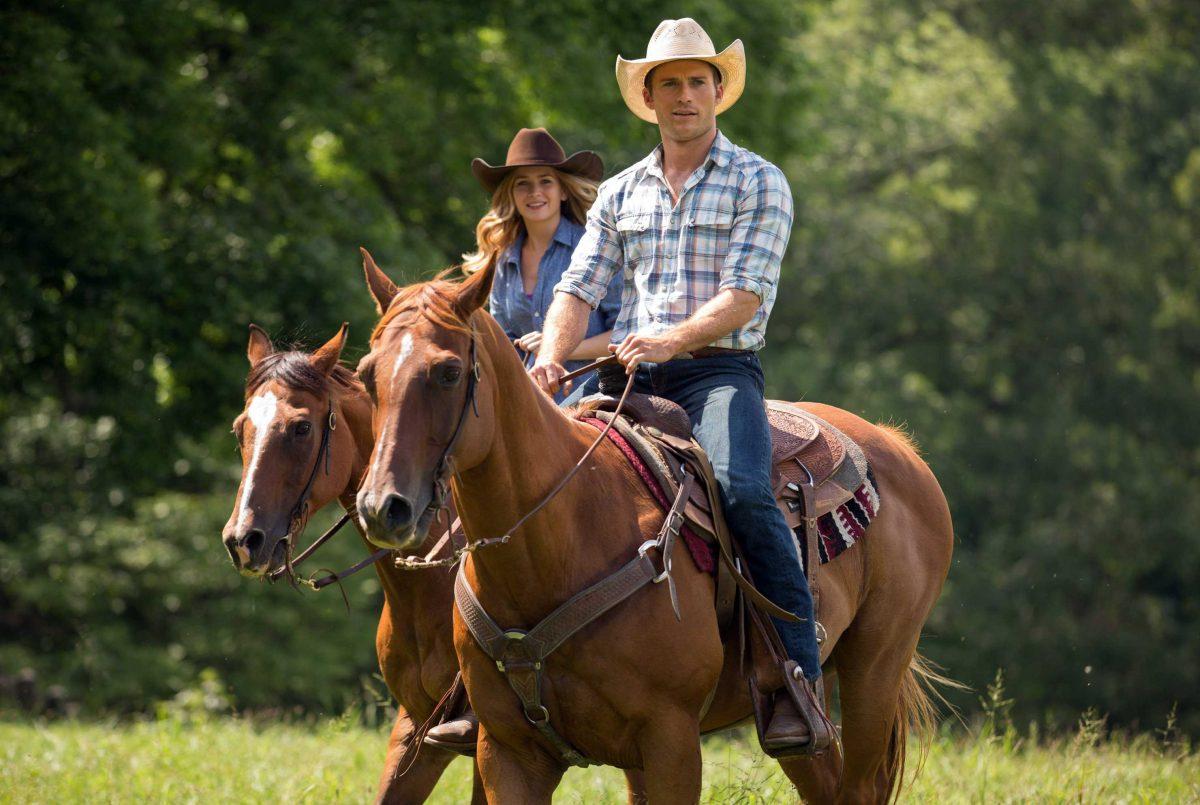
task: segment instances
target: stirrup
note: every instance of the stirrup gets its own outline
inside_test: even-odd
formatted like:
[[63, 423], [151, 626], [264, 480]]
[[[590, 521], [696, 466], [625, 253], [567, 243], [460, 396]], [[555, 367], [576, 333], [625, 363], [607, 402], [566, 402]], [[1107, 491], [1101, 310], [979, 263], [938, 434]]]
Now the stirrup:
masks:
[[[776, 691], [763, 691], [759, 688], [756, 675], [750, 674], [749, 685], [759, 743], [764, 753], [773, 758], [800, 756], [819, 756], [828, 751], [834, 740], [834, 727], [823, 712], [823, 679], [819, 678], [813, 687], [805, 679], [796, 662], [789, 660], [783, 666], [784, 687]], [[790, 698], [800, 716], [809, 728], [810, 740], [806, 743], [790, 747], [773, 749], [766, 746], [766, 733], [773, 715], [775, 698], [785, 695]]]

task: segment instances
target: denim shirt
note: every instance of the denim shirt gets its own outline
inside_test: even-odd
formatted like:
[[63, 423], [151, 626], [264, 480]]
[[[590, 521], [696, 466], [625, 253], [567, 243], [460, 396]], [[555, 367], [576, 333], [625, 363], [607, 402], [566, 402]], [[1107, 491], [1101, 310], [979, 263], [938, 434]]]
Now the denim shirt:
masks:
[[[564, 215], [539, 265], [537, 280], [531, 297], [525, 296], [520, 264], [521, 252], [526, 236], [523, 230], [498, 263], [489, 301], [490, 312], [511, 339], [544, 329], [545, 317], [553, 299], [555, 286], [570, 263], [572, 254], [585, 229]], [[609, 284], [605, 296], [589, 316], [585, 338], [611, 330], [620, 311], [623, 286], [623, 277], [618, 273]], [[570, 371], [585, 365], [589, 361], [567, 361], [564, 366]], [[527, 366], [532, 365], [534, 356], [522, 355]], [[583, 383], [587, 378], [579, 378], [576, 383]]]

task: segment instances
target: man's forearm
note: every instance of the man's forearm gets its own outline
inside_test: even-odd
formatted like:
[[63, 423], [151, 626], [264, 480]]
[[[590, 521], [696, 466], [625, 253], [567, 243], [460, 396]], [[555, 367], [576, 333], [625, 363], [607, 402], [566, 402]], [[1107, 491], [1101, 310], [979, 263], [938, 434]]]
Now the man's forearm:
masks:
[[587, 303], [572, 294], [559, 292], [555, 296], [548, 313], [543, 331], [543, 340], [538, 355], [539, 361], [552, 361], [556, 363], [564, 363], [580, 344], [585, 334], [591, 309]]
[[689, 352], [706, 346], [743, 326], [752, 319], [760, 304], [760, 300], [754, 293], [736, 289], [727, 289], [721, 291], [686, 320], [665, 333], [678, 353]]
[[612, 331], [610, 330], [586, 338], [577, 346], [569, 356], [569, 360], [594, 360], [609, 356], [608, 346], [610, 342]]

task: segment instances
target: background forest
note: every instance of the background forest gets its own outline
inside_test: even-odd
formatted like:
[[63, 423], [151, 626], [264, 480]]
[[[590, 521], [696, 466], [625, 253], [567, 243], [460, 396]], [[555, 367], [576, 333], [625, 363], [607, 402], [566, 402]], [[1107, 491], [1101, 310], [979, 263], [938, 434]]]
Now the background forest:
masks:
[[[419, 279], [467, 251], [486, 200], [467, 168], [472, 156], [500, 159], [517, 127], [545, 124], [569, 150], [599, 150], [611, 174], [651, 149], [657, 132], [625, 111], [612, 76], [616, 53], [635, 58], [662, 17], [694, 16], [720, 47], [741, 36], [749, 57], [747, 93], [719, 123], [728, 136], [782, 166], [796, 195], [796, 222], [764, 356], [771, 396], [834, 403], [877, 421], [904, 423], [920, 443], [950, 500], [958, 535], [954, 568], [921, 645], [949, 674], [981, 691], [1001, 668], [1018, 717], [1062, 726], [1089, 707], [1132, 729], [1160, 726], [1174, 707], [1190, 732], [1200, 733], [1200, 4], [1183, 0], [871, 0], [639, 3], [628, 0], [297, 2], [26, 2], [0, 12], [0, 677], [31, 668], [90, 713], [143, 711], [218, 674], [237, 708], [335, 712], [376, 693], [373, 630], [382, 596], [367, 573], [348, 584], [349, 613], [335, 592], [306, 596], [240, 579], [219, 542], [240, 469], [228, 423], [240, 409], [248, 321], [264, 326], [278, 341], [316, 346], [351, 321], [351, 362], [362, 354], [373, 315], [356, 247], [364, 243], [395, 278]], [[363, 546], [346, 537], [324, 562], [358, 559]]]

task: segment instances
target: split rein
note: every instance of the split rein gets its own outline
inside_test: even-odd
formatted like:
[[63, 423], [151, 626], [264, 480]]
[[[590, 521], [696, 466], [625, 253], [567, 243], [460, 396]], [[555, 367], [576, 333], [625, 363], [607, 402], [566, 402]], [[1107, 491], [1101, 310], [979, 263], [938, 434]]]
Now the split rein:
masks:
[[[348, 509], [337, 522], [293, 559], [291, 549], [307, 523], [308, 498], [320, 467], [324, 464], [327, 474], [329, 470], [329, 436], [338, 424], [330, 401], [316, 460], [306, 485], [291, 513], [292, 527], [286, 537], [287, 553], [284, 566], [270, 573], [267, 578], [273, 582], [285, 577], [295, 586], [303, 585], [317, 591], [352, 575], [393, 553], [392, 549], [380, 549], [349, 568], [314, 579], [298, 577], [294, 568], [306, 560], [356, 516], [355, 508]], [[397, 556], [394, 567], [405, 570], [415, 570], [454, 566], [465, 555], [486, 547], [509, 543], [514, 532], [551, 501], [578, 472], [613, 427], [611, 418], [583, 455], [551, 491], [501, 536], [465, 542], [463, 546], [453, 550], [449, 556], [439, 559], [434, 558], [449, 540], [453, 546], [452, 533], [460, 528], [460, 520], [450, 524], [445, 534], [425, 556]], [[453, 434], [439, 459], [435, 474], [433, 499], [428, 508], [439, 514], [447, 509], [444, 502], [448, 491], [446, 481], [447, 469], [451, 466], [449, 454], [457, 441], [469, 410], [474, 410], [478, 416], [475, 400], [475, 385], [479, 375], [473, 336], [468, 390]], [[608, 356], [561, 376], [560, 384], [617, 361], [615, 356]], [[615, 412], [621, 411], [632, 388], [634, 376], [631, 372]]]

